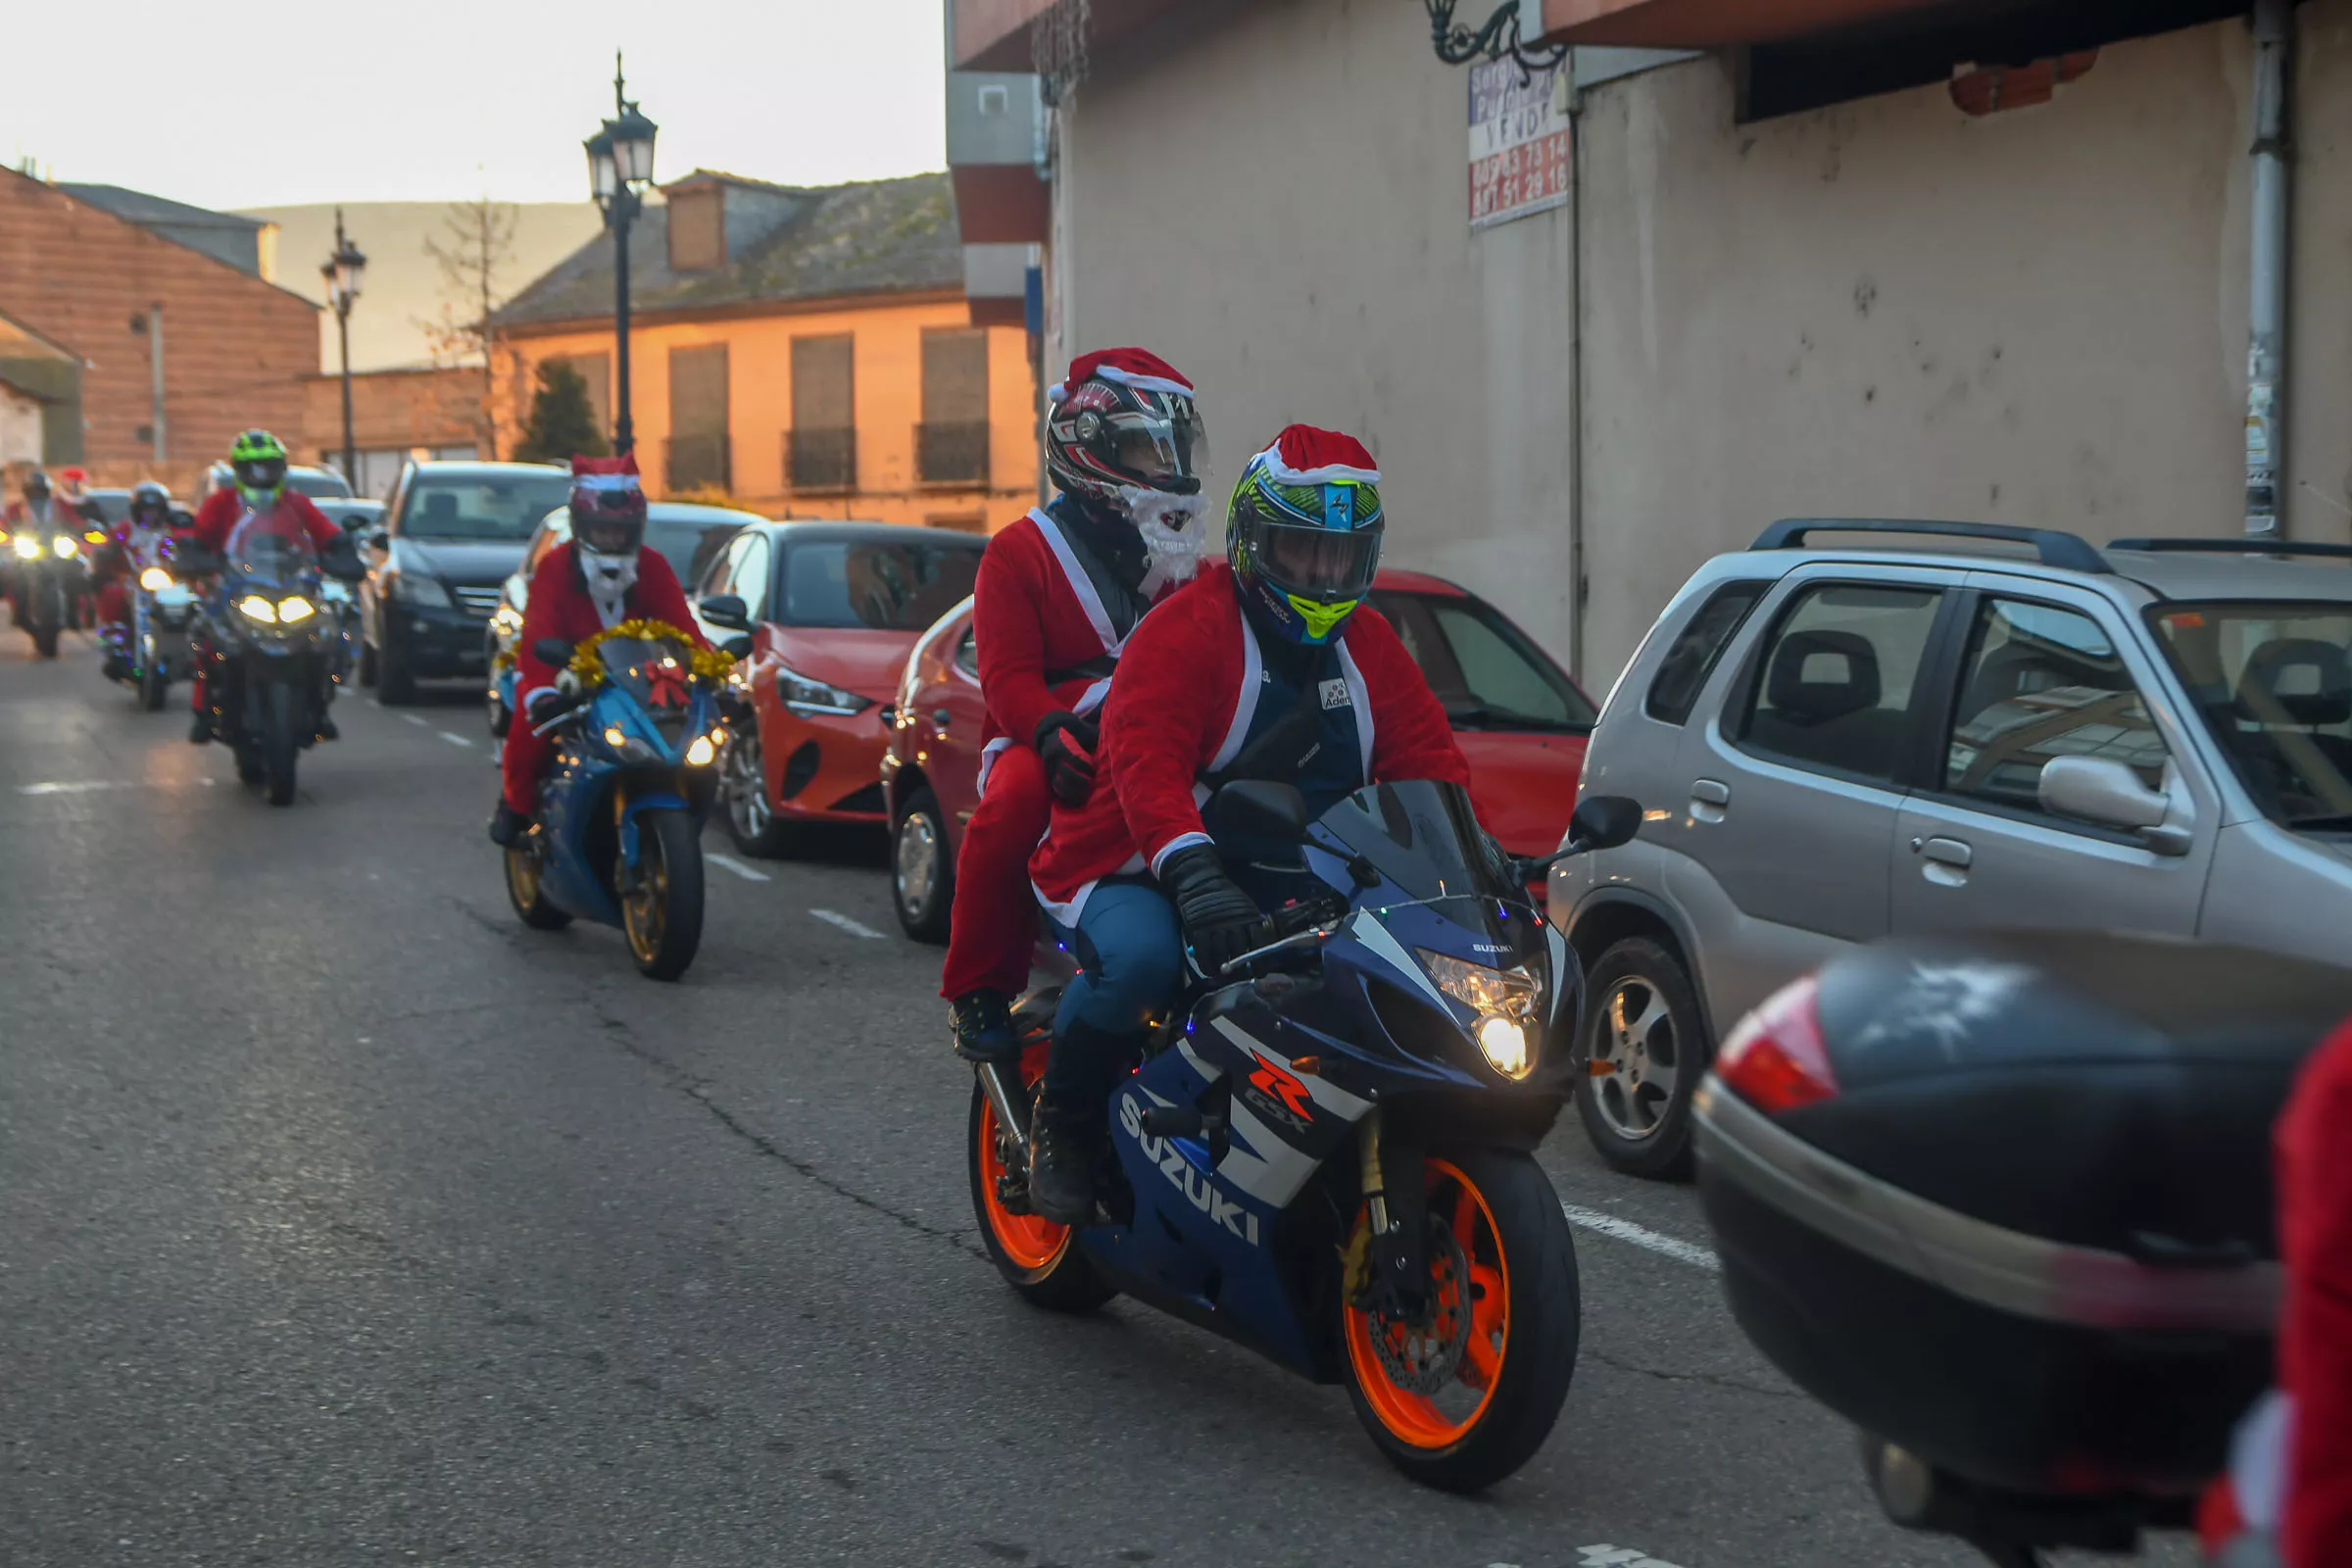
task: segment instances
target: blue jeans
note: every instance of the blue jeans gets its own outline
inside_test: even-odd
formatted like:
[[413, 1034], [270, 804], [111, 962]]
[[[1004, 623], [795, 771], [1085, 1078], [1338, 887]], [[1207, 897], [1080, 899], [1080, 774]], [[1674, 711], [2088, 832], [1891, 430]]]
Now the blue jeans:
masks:
[[1149, 1014], [1168, 1002], [1180, 986], [1183, 972], [1183, 939], [1172, 904], [1156, 888], [1139, 883], [1111, 882], [1095, 887], [1074, 929], [1049, 917], [1049, 923], [1082, 968], [1063, 993], [1054, 1024], [1055, 1045], [1046, 1077], [1046, 1088], [1057, 1094], [1107, 1093], [1113, 1062], [1103, 1059], [1106, 1048], [1141, 1031]]

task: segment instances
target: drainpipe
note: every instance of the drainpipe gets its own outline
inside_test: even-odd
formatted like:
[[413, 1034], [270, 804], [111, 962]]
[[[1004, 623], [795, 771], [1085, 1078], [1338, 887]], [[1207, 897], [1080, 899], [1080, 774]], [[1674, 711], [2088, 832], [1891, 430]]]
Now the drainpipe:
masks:
[[1584, 90], [1575, 77], [1577, 59], [1574, 50], [1561, 68], [1569, 73], [1570, 155], [1571, 159], [1569, 216], [1571, 258], [1569, 316], [1571, 334], [1570, 393], [1571, 424], [1569, 435], [1572, 467], [1568, 516], [1570, 567], [1571, 620], [1569, 662], [1571, 675], [1581, 681], [1586, 678], [1588, 584], [1585, 497], [1587, 486], [1584, 279], [1585, 248], [1582, 196], [1585, 180]]
[[2253, 22], [2256, 61], [2254, 120], [2248, 403], [2245, 423], [2245, 531], [2248, 536], [2273, 537], [2282, 533], [2278, 486], [2283, 469], [2283, 360], [2289, 264], [2288, 91], [2291, 78], [2294, 0], [2256, 0]]
[[151, 357], [151, 429], [153, 461], [159, 466], [167, 461], [168, 443], [166, 422], [164, 322], [164, 307], [160, 301], [152, 305], [148, 318]]

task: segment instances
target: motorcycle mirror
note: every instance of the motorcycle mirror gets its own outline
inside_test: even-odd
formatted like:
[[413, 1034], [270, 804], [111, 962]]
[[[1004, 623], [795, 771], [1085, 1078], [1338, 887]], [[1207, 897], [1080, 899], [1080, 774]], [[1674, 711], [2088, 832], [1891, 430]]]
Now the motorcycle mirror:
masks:
[[538, 639], [533, 646], [533, 653], [540, 662], [552, 667], [561, 668], [569, 664], [575, 653], [574, 644], [564, 639], [550, 636]]
[[743, 599], [734, 595], [715, 595], [702, 600], [700, 608], [702, 616], [709, 624], [735, 631], [748, 631], [752, 628], [747, 606]]
[[1210, 804], [1219, 830], [1296, 841], [1302, 838], [1309, 820], [1302, 793], [1291, 784], [1265, 780], [1238, 780], [1219, 787]]
[[1587, 852], [1618, 847], [1632, 840], [1638, 833], [1643, 818], [1643, 810], [1639, 802], [1623, 796], [1592, 796], [1580, 800], [1572, 815], [1569, 831], [1570, 839]]
[[721, 651], [738, 660], [748, 659], [754, 651], [754, 640], [747, 634], [740, 634], [729, 639], [719, 646]]

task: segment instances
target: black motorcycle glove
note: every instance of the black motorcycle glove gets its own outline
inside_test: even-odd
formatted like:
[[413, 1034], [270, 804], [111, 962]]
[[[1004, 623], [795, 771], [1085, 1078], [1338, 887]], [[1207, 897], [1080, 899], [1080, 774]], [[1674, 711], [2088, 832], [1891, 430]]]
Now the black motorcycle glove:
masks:
[[1228, 876], [1213, 847], [1196, 843], [1169, 855], [1159, 866], [1158, 879], [1173, 901], [1185, 935], [1205, 973], [1215, 976], [1227, 962], [1264, 944], [1265, 917], [1252, 899]]
[[1044, 765], [1049, 786], [1056, 801], [1073, 808], [1083, 807], [1090, 798], [1096, 775], [1095, 752], [1100, 740], [1097, 722], [1063, 710], [1047, 714], [1037, 726], [1033, 744]]

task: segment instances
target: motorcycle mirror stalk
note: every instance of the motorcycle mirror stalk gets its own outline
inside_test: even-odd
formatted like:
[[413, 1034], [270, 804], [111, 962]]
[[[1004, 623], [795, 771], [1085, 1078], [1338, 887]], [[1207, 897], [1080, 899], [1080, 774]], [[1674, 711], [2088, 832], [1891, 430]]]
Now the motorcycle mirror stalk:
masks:
[[1580, 800], [1573, 813], [1569, 829], [1569, 842], [1552, 856], [1521, 861], [1519, 881], [1532, 881], [1546, 874], [1556, 865], [1579, 855], [1619, 847], [1637, 837], [1644, 812], [1639, 802], [1623, 796], [1593, 796]]

